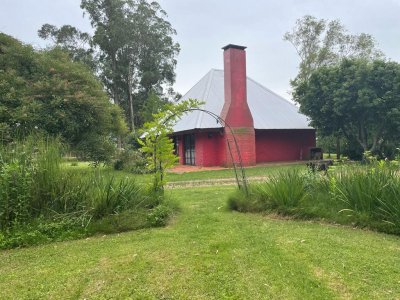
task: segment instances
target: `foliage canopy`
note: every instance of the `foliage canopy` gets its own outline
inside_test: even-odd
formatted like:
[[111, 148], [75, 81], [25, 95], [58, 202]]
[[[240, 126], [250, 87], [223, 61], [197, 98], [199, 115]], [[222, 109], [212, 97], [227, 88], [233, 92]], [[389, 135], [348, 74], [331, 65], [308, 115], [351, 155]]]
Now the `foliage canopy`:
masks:
[[34, 129], [55, 136], [59, 135], [72, 146], [76, 146], [82, 141], [94, 136], [110, 137], [111, 133], [118, 134], [127, 129], [123, 120], [121, 112], [117, 106], [111, 104], [101, 85], [88, 68], [80, 63], [73, 62], [67, 53], [58, 48], [47, 51], [36, 51], [30, 46], [25, 45], [10, 36], [0, 33], [0, 127], [3, 139], [10, 140], [19, 135], [29, 133]]
[[[384, 144], [393, 143], [396, 125], [394, 113], [388, 99], [390, 91], [389, 85], [395, 88], [388, 77], [380, 79], [371, 74], [379, 69], [392, 68], [390, 64], [385, 65], [383, 53], [376, 48], [376, 42], [371, 35], [363, 33], [356, 35], [349, 33], [342, 23], [338, 20], [326, 20], [307, 15], [297, 20], [295, 27], [284, 35], [284, 40], [288, 41], [294, 46], [300, 59], [298, 75], [291, 82], [294, 100], [300, 104], [300, 110], [311, 118], [313, 126], [317, 128], [319, 137], [325, 140], [335, 138], [338, 157], [340, 157], [340, 141], [346, 138], [348, 154], [356, 158], [361, 157], [362, 151], [371, 150], [375, 152]], [[377, 123], [386, 118], [390, 115], [387, 127], [383, 128]], [[389, 152], [393, 152], [393, 144], [388, 147]], [[355, 75], [354, 80], [349, 79], [350, 74]], [[386, 81], [380, 88], [381, 81]], [[368, 80], [362, 82], [367, 76]], [[313, 76], [313, 72], [319, 74]], [[393, 71], [388, 70], [388, 74]]]
[[337, 64], [344, 58], [359, 58], [372, 60], [383, 57], [382, 52], [376, 49], [376, 44], [374, 39], [371, 35], [363, 33], [356, 35], [350, 34], [344, 26], [339, 20], [334, 20], [330, 21], [323, 19], [318, 19], [310, 15], [307, 15], [297, 20], [295, 26], [291, 32], [286, 32], [283, 39], [290, 42], [294, 47], [300, 59], [299, 72], [295, 79], [291, 81], [292, 87], [296, 87], [301, 81], [308, 80], [313, 71], [323, 66], [329, 66]]
[[91, 40], [91, 37], [88, 33], [80, 31], [80, 30], [70, 25], [64, 25], [59, 28], [53, 25], [45, 23], [38, 31], [38, 36], [43, 39], [52, 41], [56, 47], [59, 47], [68, 52], [73, 60], [81, 62], [85, 64], [90, 67], [93, 71], [97, 71], [97, 65], [95, 61], [94, 52], [90, 44]]
[[362, 147], [363, 151], [377, 152], [384, 142], [398, 142], [400, 129], [400, 65], [395, 62], [386, 62], [381, 60], [369, 61], [357, 59], [345, 59], [338, 65], [321, 67], [312, 73], [308, 81], [303, 81], [294, 91], [294, 100], [300, 104], [300, 111], [311, 118], [311, 124], [319, 129], [323, 134], [328, 135], [339, 131], [350, 141], [355, 141]]
[[189, 99], [176, 104], [168, 104], [163, 111], [154, 114], [154, 120], [150, 122], [146, 122], [144, 125], [142, 139], [137, 140], [141, 146], [141, 151], [146, 155], [148, 162], [147, 167], [154, 173], [153, 188], [156, 191], [163, 191], [165, 170], [172, 167], [177, 162], [178, 158], [174, 152], [174, 145], [170, 137], [173, 131], [173, 127], [182, 116], [185, 113], [192, 109], [198, 108], [202, 103], [195, 99]]
[[179, 53], [179, 44], [173, 41], [173, 36], [177, 33], [166, 19], [167, 14], [156, 1], [150, 2], [143, 0], [82, 0], [81, 7], [89, 16], [94, 32], [92, 43], [98, 47], [99, 53], [100, 72], [102, 80], [114, 102], [121, 105], [124, 110], [132, 130], [138, 125], [142, 125], [143, 121], [141, 112], [150, 92], [155, 91], [158, 95], [162, 95], [166, 87], [171, 86], [175, 79], [174, 69], [176, 64], [175, 56]]

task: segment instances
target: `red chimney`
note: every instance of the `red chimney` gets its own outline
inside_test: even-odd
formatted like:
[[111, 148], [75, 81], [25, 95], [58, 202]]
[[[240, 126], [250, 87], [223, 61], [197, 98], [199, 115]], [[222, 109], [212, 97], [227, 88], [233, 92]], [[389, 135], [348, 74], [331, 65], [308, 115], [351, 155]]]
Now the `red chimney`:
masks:
[[229, 44], [222, 48], [224, 51], [224, 94], [225, 101], [221, 116], [231, 127], [253, 127], [253, 119], [247, 103], [246, 71], [246, 53], [245, 51], [246, 47]]
[[[246, 51], [246, 47], [230, 44], [222, 48], [224, 51], [224, 105], [221, 113], [221, 117], [232, 129], [239, 146], [239, 150], [241, 155], [242, 161], [244, 165], [254, 165], [256, 161], [255, 146], [255, 135], [253, 119], [247, 101]], [[232, 135], [227, 127], [225, 130], [226, 140], [230, 143], [230, 147], [232, 150], [235, 148]], [[234, 151], [233, 156], [237, 162], [238, 154]], [[230, 160], [228, 152], [227, 154], [227, 165]], [[226, 150], [229, 151], [229, 146]]]

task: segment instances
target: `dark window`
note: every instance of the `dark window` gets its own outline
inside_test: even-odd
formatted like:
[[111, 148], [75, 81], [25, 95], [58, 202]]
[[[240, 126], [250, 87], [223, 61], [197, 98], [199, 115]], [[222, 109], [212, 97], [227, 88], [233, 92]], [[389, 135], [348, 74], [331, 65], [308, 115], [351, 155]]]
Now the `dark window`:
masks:
[[179, 155], [178, 150], [178, 137], [174, 136], [173, 135], [172, 141], [173, 139], [174, 150], [173, 150], [175, 155], [179, 156], [177, 155]]
[[191, 135], [184, 135], [184, 146], [185, 160], [185, 164], [188, 165], [195, 165], [195, 135], [193, 134], [189, 134]]

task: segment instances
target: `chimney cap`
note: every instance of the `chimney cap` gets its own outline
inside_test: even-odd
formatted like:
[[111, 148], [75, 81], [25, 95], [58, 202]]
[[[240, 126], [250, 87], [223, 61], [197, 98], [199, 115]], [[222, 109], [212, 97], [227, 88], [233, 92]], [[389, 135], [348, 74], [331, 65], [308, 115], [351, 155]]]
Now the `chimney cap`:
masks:
[[240, 50], [244, 50], [248, 47], [244, 46], [242, 46], [231, 44], [229, 44], [221, 48], [224, 50], [227, 50], [231, 48]]

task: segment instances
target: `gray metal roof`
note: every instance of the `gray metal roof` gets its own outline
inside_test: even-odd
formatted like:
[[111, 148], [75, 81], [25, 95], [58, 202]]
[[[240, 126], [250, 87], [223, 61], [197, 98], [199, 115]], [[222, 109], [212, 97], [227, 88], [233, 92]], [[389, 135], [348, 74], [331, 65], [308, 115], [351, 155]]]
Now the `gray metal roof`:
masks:
[[[311, 129], [309, 122], [305, 116], [299, 112], [296, 106], [248, 77], [247, 78], [247, 101], [253, 117], [255, 129]], [[195, 85], [184, 95], [182, 96], [181, 101], [191, 98], [200, 100], [206, 103], [201, 107], [218, 115], [221, 113], [224, 102], [224, 71], [212, 69]], [[174, 127], [174, 132], [178, 132], [195, 129], [199, 129], [222, 128], [221, 124], [217, 123], [215, 119], [203, 112], [197, 111], [186, 114]]]

